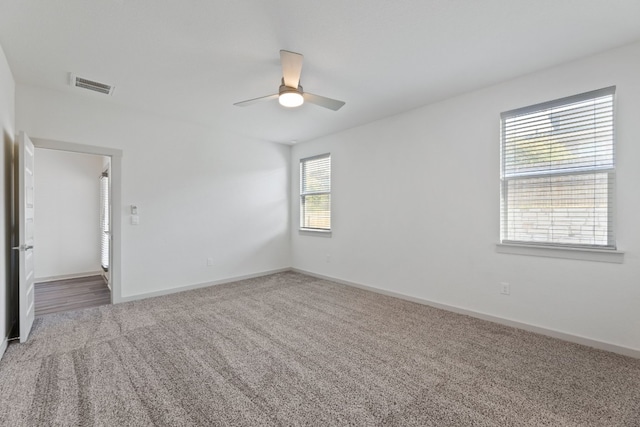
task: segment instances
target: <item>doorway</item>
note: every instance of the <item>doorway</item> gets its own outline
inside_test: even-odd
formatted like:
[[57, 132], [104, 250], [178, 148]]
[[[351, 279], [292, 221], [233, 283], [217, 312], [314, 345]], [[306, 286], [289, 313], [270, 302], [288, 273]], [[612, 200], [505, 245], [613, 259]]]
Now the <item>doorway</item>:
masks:
[[[100, 250], [106, 249], [108, 255], [106, 268], [102, 269], [103, 263], [102, 251], [100, 255], [99, 268], [100, 274], [108, 284], [110, 288], [109, 295], [109, 302], [115, 304], [122, 300], [120, 283], [121, 277], [120, 273], [121, 269], [121, 178], [122, 150], [67, 142], [36, 138], [32, 138], [33, 143], [38, 152], [40, 149], [99, 156], [107, 160], [104, 165], [109, 165], [101, 170], [99, 176], [94, 176], [96, 184], [101, 181], [104, 172], [108, 172], [108, 200], [111, 207], [106, 216], [101, 218], [107, 222], [107, 230], [108, 244], [104, 245], [103, 235], [100, 235]], [[34, 192], [39, 193], [37, 187]], [[106, 230], [100, 227], [99, 231]], [[36, 176], [39, 171], [35, 170]]]
[[34, 291], [36, 316], [93, 307], [112, 303], [108, 283], [109, 250], [108, 229], [110, 216], [109, 195], [109, 180], [110, 158], [106, 156], [46, 149], [36, 147], [34, 158], [35, 180]]

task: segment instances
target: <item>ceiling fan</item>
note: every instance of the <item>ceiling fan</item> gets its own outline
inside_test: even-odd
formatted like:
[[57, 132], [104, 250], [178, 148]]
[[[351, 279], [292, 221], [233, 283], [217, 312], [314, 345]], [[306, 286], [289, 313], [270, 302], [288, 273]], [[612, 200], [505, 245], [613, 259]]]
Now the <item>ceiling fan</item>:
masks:
[[306, 101], [335, 111], [339, 110], [345, 103], [345, 102], [305, 92], [300, 84], [300, 78], [302, 67], [303, 55], [301, 54], [284, 50], [280, 50], [280, 55], [283, 73], [282, 81], [279, 89], [279, 93], [243, 101], [233, 104], [236, 106], [245, 107], [259, 102], [277, 99], [281, 105], [291, 108], [300, 106]]

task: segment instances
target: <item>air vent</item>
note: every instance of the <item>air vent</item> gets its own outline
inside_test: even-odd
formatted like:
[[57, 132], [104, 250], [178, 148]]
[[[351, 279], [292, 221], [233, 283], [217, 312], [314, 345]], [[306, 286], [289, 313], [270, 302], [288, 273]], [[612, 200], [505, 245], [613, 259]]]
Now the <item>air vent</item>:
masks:
[[77, 76], [71, 73], [70, 76], [70, 83], [72, 87], [81, 88], [108, 95], [112, 95], [115, 88], [114, 86], [108, 84], [102, 83], [88, 79]]

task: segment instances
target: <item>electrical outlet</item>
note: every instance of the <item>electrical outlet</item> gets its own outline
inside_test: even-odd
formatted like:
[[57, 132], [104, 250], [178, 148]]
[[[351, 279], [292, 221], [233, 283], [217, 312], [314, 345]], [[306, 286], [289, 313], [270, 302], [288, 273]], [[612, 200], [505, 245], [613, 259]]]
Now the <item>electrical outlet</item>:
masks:
[[330, 263], [331, 259], [331, 255], [330, 254], [326, 254], [326, 259], [325, 257], [326, 263]]
[[500, 285], [500, 293], [504, 295], [510, 295], [510, 284], [505, 282], [501, 282]]
[[211, 258], [207, 258], [207, 266], [212, 266], [214, 265], [214, 261], [213, 258], [209, 257]]

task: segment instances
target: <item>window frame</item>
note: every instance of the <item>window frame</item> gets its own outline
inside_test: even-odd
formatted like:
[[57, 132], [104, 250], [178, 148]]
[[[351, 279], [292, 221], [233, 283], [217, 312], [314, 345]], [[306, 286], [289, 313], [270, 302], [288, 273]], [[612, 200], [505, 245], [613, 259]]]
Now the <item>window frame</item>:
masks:
[[[512, 110], [501, 113], [500, 130], [500, 222], [498, 252], [546, 256], [566, 258], [575, 258], [567, 254], [571, 251], [578, 252], [578, 259], [592, 259], [589, 257], [584, 258], [582, 254], [589, 252], [611, 252], [623, 254], [617, 250], [616, 235], [617, 228], [616, 219], [616, 171], [617, 167], [616, 150], [616, 119], [615, 115], [616, 85], [604, 88]], [[595, 99], [611, 95], [612, 123], [612, 167], [602, 167], [598, 166], [574, 168], [576, 170], [561, 169], [518, 173], [511, 176], [506, 176], [506, 129], [507, 119]], [[564, 177], [579, 175], [594, 175], [600, 173], [607, 173], [607, 218], [609, 226], [606, 244], [589, 244], [526, 240], [513, 240], [507, 239], [509, 217], [508, 194], [508, 183], [539, 177], [543, 178]], [[593, 259], [600, 261], [607, 259]], [[527, 251], [526, 247], [533, 248]]]
[[[299, 162], [299, 189], [300, 195], [299, 204], [300, 202], [299, 211], [300, 218], [299, 221], [299, 231], [304, 232], [319, 233], [330, 234], [332, 230], [332, 219], [331, 196], [332, 177], [331, 162], [331, 153], [324, 153], [322, 154], [301, 158]], [[304, 191], [304, 179], [303, 177], [305, 165], [311, 161], [328, 158], [329, 166], [329, 191]], [[329, 195], [329, 228], [313, 227], [305, 226], [305, 201], [306, 197], [316, 195]]]

